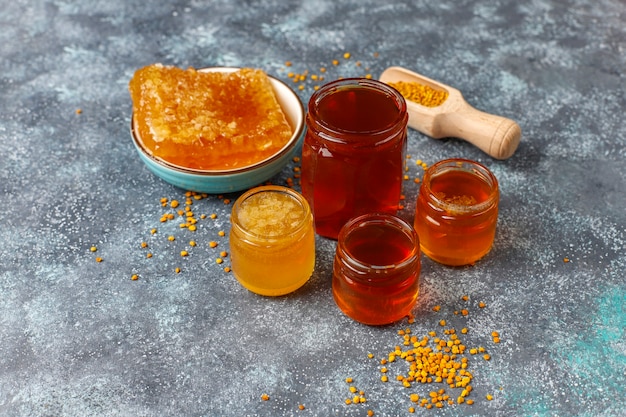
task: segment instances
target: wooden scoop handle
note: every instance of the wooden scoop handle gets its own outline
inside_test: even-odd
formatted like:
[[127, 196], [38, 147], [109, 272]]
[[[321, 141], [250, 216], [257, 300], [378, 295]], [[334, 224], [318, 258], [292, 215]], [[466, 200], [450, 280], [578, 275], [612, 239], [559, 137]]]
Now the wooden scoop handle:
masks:
[[513, 155], [519, 144], [521, 137], [521, 127], [514, 121], [504, 117], [487, 113], [476, 109], [466, 103], [457, 111], [438, 115], [436, 137], [457, 137], [471, 143], [492, 157], [498, 159], [506, 159]]

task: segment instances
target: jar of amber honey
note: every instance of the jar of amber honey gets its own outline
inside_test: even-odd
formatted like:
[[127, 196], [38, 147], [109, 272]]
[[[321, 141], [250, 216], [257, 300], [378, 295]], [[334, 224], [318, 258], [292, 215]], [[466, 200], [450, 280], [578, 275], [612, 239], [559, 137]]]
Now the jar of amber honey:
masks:
[[499, 189], [497, 180], [493, 173], [480, 163], [464, 159], [448, 159], [436, 163], [427, 170], [422, 181], [417, 199], [414, 226], [420, 238], [422, 252], [432, 259], [440, 263], [453, 266], [472, 264], [480, 259], [490, 251], [494, 240], [498, 215]]
[[333, 266], [332, 288], [334, 300], [341, 311], [354, 320], [369, 325], [382, 325], [392, 323], [408, 315], [417, 300], [419, 288], [419, 276], [421, 267], [418, 235], [411, 225], [397, 216], [381, 213], [371, 213], [354, 218], [347, 222], [340, 231]]
[[316, 231], [319, 235], [336, 239], [341, 228], [348, 220], [358, 215], [373, 212], [396, 213], [400, 199], [405, 160], [408, 115], [405, 100], [396, 90], [377, 80], [356, 78], [333, 81], [323, 86], [310, 97], [306, 119], [307, 131], [303, 145], [301, 182], [302, 192], [313, 210]]
[[260, 186], [252, 189], [241, 195], [233, 206], [231, 215], [230, 246], [231, 265], [234, 276], [245, 288], [260, 295], [275, 296], [283, 295], [294, 291], [306, 283], [313, 272], [315, 260], [315, 235], [312, 216], [308, 203], [300, 194], [289, 188], [278, 186]]

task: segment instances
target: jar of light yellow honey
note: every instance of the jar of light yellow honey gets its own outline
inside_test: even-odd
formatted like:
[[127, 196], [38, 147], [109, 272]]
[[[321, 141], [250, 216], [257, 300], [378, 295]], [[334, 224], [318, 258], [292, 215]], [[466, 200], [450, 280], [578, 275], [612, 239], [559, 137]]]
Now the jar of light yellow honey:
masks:
[[231, 215], [230, 248], [232, 271], [239, 283], [249, 290], [260, 295], [273, 296], [283, 295], [294, 291], [306, 283], [313, 272], [315, 260], [315, 236], [312, 213], [307, 202], [301, 194], [289, 188], [271, 185], [254, 188], [241, 195], [233, 206]]

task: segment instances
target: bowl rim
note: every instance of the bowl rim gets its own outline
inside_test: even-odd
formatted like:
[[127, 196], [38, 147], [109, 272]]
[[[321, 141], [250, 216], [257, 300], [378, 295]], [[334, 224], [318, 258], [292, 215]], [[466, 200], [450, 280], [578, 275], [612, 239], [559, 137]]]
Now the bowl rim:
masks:
[[[276, 93], [275, 82], [284, 87], [287, 93], [298, 105], [300, 117], [296, 121], [292, 135], [287, 143], [278, 151], [272, 155], [264, 159], [253, 164], [231, 169], [211, 170], [207, 170], [185, 167], [180, 165], [174, 164], [154, 155], [146, 149], [136, 129], [136, 119], [135, 112], [132, 111], [130, 126], [131, 136], [137, 148], [151, 161], [165, 168], [187, 174], [203, 176], [223, 176], [237, 174], [241, 174], [256, 170], [271, 164], [282, 157], [290, 149], [297, 144], [305, 128], [305, 113], [304, 106], [296, 92], [283, 81], [273, 76], [266, 73]], [[196, 71], [201, 72], [222, 72], [229, 73], [236, 72], [244, 67], [225, 67], [209, 67], [197, 68]]]

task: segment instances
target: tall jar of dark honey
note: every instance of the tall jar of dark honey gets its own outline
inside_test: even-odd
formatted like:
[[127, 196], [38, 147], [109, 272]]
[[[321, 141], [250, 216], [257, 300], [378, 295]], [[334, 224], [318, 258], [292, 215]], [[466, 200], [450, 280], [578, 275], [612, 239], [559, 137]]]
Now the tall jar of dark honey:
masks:
[[334, 300], [341, 311], [349, 317], [359, 322], [370, 325], [383, 325], [392, 323], [409, 315], [418, 297], [421, 265], [418, 235], [410, 223], [394, 215], [379, 213], [371, 213], [356, 217], [345, 224], [339, 234], [333, 266], [332, 288]]
[[337, 240], [340, 229], [348, 220], [361, 214], [375, 212], [395, 214], [399, 206], [404, 170], [406, 148], [408, 115], [405, 100], [398, 91], [380, 81], [362, 78], [353, 78], [330, 82], [314, 93], [309, 100], [306, 120], [307, 130], [303, 145], [301, 182], [302, 192], [312, 209], [317, 234]]
[[465, 159], [446, 159], [436, 163], [427, 170], [422, 180], [417, 200], [414, 227], [420, 237], [421, 251], [430, 258], [445, 265], [456, 266], [472, 264], [486, 255], [492, 247], [495, 235], [498, 214], [499, 194], [498, 181], [491, 171], [480, 163]]

